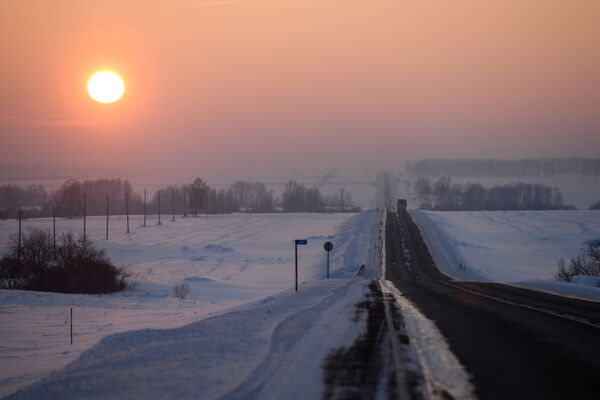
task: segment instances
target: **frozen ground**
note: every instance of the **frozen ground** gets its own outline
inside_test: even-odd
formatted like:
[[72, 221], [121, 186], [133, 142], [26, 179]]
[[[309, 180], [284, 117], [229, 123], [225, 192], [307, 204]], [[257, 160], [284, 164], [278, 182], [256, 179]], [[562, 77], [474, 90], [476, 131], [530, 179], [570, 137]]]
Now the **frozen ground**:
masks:
[[[585, 297], [600, 300], [600, 288], [587, 285], [583, 280], [578, 283], [565, 283], [554, 281], [553, 277], [557, 271], [557, 261], [562, 258], [568, 260], [577, 254], [586, 242], [600, 237], [600, 211], [583, 210], [569, 211], [519, 211], [467, 212], [436, 212], [419, 210], [411, 212], [421, 229], [438, 266], [447, 274], [457, 279], [479, 281], [494, 281], [534, 287], [540, 289], [574, 296]], [[462, 262], [464, 269], [459, 268]]]
[[[88, 218], [88, 234], [117, 264], [125, 266], [135, 287], [122, 293], [102, 296], [71, 295], [2, 290], [0, 294], [0, 355], [4, 366], [0, 371], [0, 395], [4, 395], [46, 376], [71, 362], [101, 339], [115, 333], [146, 328], [159, 328], [168, 330], [141, 330], [107, 338], [87, 352], [68, 368], [54, 374], [23, 396], [47, 397], [45, 393], [55, 393], [55, 397], [80, 397], [89, 385], [96, 385], [98, 399], [135, 392], [139, 398], [142, 383], [148, 396], [157, 394], [158, 386], [168, 389], [172, 397], [193, 397], [202, 392], [207, 398], [250, 391], [280, 394], [294, 386], [290, 383], [267, 390], [269, 383], [257, 388], [257, 383], [272, 375], [285, 377], [285, 368], [312, 367], [303, 380], [317, 382], [310, 386], [300, 379], [297, 387], [314, 394], [320, 391], [320, 361], [327, 350], [354, 338], [358, 332], [357, 324], [344, 319], [362, 295], [365, 278], [353, 278], [359, 264], [370, 264], [375, 221], [375, 212], [356, 214], [240, 214], [171, 220], [164, 217], [162, 227], [153, 218], [144, 229], [138, 216], [131, 219], [132, 233], [126, 235], [123, 217], [111, 218], [110, 241], [104, 241], [104, 218]], [[298, 295], [288, 290], [293, 284], [293, 239], [308, 238], [309, 245], [300, 247], [299, 278], [304, 283]], [[322, 281], [325, 271], [322, 244], [327, 239], [335, 243], [332, 261], [333, 280]], [[174, 284], [187, 282], [193, 291], [183, 303], [172, 296]], [[297, 352], [296, 365], [281, 365], [277, 354], [290, 348]], [[57, 231], [77, 231], [81, 228], [81, 220], [58, 220]], [[0, 242], [4, 243], [16, 227], [15, 221], [2, 221], [0, 225]], [[74, 307], [74, 345], [69, 345], [69, 308]], [[24, 225], [51, 228], [50, 220], [29, 220]], [[69, 378], [69, 392], [59, 382]], [[237, 306], [235, 313], [223, 313]]]

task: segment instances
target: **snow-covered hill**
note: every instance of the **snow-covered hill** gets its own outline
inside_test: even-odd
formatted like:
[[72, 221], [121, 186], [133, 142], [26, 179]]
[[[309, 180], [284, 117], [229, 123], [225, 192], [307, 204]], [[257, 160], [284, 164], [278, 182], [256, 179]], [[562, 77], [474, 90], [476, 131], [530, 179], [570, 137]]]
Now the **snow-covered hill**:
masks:
[[600, 211], [587, 210], [559, 211], [490, 211], [468, 212], [436, 212], [419, 210], [412, 213], [423, 233], [438, 267], [445, 273], [457, 279], [480, 281], [491, 281], [523, 285], [570, 295], [576, 295], [600, 300], [600, 288], [554, 281], [553, 277], [557, 270], [557, 261], [562, 258], [568, 261], [572, 257], [576, 256], [586, 242], [600, 237]]

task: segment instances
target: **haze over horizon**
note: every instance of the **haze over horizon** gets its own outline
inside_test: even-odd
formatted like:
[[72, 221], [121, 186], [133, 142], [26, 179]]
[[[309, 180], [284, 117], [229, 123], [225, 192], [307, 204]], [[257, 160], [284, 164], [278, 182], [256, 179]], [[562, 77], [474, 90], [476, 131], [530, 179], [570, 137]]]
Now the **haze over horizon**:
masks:
[[[318, 1], [248, 0], [147, 2], [142, 0], [116, 1], [43, 2], [27, 0], [0, 5], [0, 74], [0, 162], [63, 165], [169, 174], [204, 174], [216, 176], [263, 175], [278, 171], [320, 172], [348, 168], [359, 170], [402, 167], [404, 160], [425, 157], [521, 158], [526, 157], [570, 156], [598, 157], [600, 145], [600, 47], [596, 44], [600, 34], [600, 3], [592, 1], [426, 2], [341, 0]], [[84, 90], [90, 74], [104, 67], [120, 72], [127, 86], [123, 99], [111, 105], [94, 103]]]

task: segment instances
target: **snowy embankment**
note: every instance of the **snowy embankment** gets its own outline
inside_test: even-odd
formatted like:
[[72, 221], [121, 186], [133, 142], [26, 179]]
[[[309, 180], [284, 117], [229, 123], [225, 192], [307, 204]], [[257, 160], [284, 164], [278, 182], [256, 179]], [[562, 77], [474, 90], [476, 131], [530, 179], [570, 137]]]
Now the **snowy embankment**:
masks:
[[[137, 285], [133, 290], [109, 296], [92, 296], [0, 291], [2, 355], [13, 367], [2, 370], [2, 390], [6, 394], [63, 366], [84, 351], [73, 363], [15, 394], [15, 398], [245, 398], [316, 398], [322, 393], [321, 363], [332, 348], [350, 344], [361, 332], [362, 324], [352, 320], [355, 305], [367, 290], [365, 285], [377, 274], [372, 246], [376, 228], [376, 212], [369, 211], [358, 214], [235, 215], [179, 220], [137, 229], [133, 234], [116, 234], [109, 242], [97, 240], [117, 264], [125, 265]], [[308, 238], [309, 245], [300, 247], [300, 290], [295, 294], [293, 287], [293, 239]], [[325, 255], [321, 245], [327, 239], [335, 244], [331, 262], [333, 279], [323, 280]], [[191, 298], [181, 303], [170, 294], [173, 284], [186, 281], [192, 289]], [[67, 311], [75, 303], [75, 345], [68, 346]], [[92, 219], [92, 238], [102, 236], [102, 219]], [[146, 329], [108, 336], [113, 333], [140, 328], [172, 328], [192, 321], [199, 321], [176, 329]], [[365, 276], [354, 277], [361, 263], [369, 266]]]
[[435, 212], [418, 210], [411, 213], [422, 231], [438, 267], [445, 273], [457, 280], [488, 281], [507, 283], [558, 293], [565, 295], [600, 300], [600, 288], [588, 285], [586, 280], [570, 283], [560, 282], [553, 279], [557, 271], [557, 261], [562, 258], [567, 261], [577, 255], [586, 242], [600, 237], [600, 211], [589, 210], [583, 211], [494, 211], [464, 212]]

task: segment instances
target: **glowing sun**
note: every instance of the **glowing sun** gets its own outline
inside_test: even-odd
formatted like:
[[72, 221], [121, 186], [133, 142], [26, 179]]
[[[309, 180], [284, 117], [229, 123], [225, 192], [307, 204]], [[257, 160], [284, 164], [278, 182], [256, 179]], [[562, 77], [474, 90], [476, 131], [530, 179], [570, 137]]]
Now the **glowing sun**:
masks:
[[90, 97], [97, 102], [107, 104], [116, 102], [122, 97], [125, 90], [125, 86], [123, 81], [119, 75], [111, 71], [100, 71], [91, 76], [87, 84], [87, 90]]

